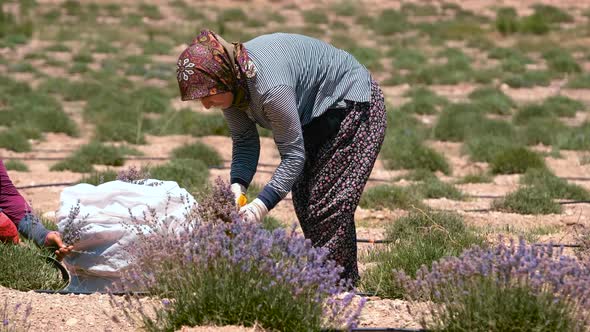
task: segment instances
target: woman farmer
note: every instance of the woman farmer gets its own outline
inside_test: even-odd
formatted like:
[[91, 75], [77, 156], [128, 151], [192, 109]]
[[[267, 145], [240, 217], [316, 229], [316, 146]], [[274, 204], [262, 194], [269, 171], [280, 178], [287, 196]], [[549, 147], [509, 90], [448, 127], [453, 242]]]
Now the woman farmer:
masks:
[[256, 171], [260, 148], [257, 124], [272, 131], [281, 160], [271, 179], [255, 200], [240, 209], [241, 214], [247, 219], [260, 222], [271, 209], [291, 191], [295, 210], [305, 236], [312, 241], [313, 245], [328, 248], [331, 258], [345, 268], [341, 276], [355, 283], [359, 280], [357, 265], [357, 255], [354, 213], [383, 141], [386, 127], [386, 113], [382, 92], [367, 70], [349, 54], [319, 40], [300, 35], [280, 33], [260, 36], [244, 43], [228, 43], [210, 30], [203, 30], [179, 56], [177, 74], [182, 100], [200, 100], [205, 108], [217, 107], [222, 109], [230, 130], [232, 141], [231, 187], [237, 200], [249, 185]]
[[56, 255], [60, 260], [72, 250], [72, 246], [65, 246], [59, 233], [54, 231], [48, 231], [40, 221], [33, 213], [29, 205], [21, 195], [13, 184], [9, 176], [2, 160], [0, 160], [0, 243], [7, 243], [18, 244], [20, 240], [19, 233], [25, 237], [31, 239], [39, 246], [53, 248]]

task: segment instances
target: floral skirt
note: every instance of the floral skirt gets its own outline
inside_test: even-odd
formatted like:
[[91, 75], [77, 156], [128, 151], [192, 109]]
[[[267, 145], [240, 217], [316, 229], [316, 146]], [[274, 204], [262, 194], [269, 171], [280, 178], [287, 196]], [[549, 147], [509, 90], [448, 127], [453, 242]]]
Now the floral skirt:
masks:
[[318, 146], [313, 140], [305, 140], [306, 159], [304, 169], [292, 189], [293, 201], [296, 213], [306, 238], [310, 239], [313, 245], [327, 248], [331, 254], [328, 256], [344, 268], [342, 278], [351, 280], [354, 285], [358, 282], [357, 251], [354, 215], [364, 188], [375, 162], [384, 139], [387, 122], [383, 94], [377, 83], [373, 81], [371, 85], [371, 101], [362, 103], [348, 103], [347, 112], [336, 134]]

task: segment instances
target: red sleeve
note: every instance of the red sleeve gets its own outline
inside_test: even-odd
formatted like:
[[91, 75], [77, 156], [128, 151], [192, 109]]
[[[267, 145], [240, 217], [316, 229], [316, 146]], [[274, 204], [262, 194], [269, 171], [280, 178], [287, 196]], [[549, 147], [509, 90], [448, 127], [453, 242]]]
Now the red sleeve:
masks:
[[5, 166], [2, 160], [0, 160], [0, 209], [17, 225], [27, 212], [31, 210], [27, 202], [20, 194], [9, 177]]

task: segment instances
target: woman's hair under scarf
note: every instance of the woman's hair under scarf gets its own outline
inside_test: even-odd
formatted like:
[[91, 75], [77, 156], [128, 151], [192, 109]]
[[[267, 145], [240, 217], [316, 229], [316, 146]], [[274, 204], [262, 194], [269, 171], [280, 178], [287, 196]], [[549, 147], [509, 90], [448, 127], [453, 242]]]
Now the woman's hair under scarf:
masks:
[[193, 100], [225, 92], [230, 92], [234, 94], [233, 106], [244, 107], [248, 102], [248, 92], [246, 79], [256, 76], [256, 69], [243, 45], [239, 43], [229, 43], [219, 36], [208, 30], [203, 30], [180, 55], [177, 64], [177, 75], [182, 101]]

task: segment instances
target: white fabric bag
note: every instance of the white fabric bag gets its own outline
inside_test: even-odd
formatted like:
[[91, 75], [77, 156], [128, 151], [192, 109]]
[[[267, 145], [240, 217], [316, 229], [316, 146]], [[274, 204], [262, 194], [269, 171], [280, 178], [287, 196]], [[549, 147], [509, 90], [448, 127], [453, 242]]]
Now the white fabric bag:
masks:
[[[155, 211], [157, 217], [162, 219], [167, 215], [169, 227], [180, 231], [186, 212], [196, 204], [194, 197], [175, 182], [150, 179], [141, 184], [137, 184], [120, 181], [112, 181], [96, 186], [88, 184], [80, 184], [65, 188], [62, 192], [60, 198], [60, 206], [56, 216], [60, 232], [62, 232], [68, 220], [71, 209], [79, 205], [80, 210], [74, 222], [84, 227], [80, 241], [75, 244], [76, 253], [67, 256], [64, 261], [72, 274], [85, 281], [85, 287], [91, 290], [97, 290], [98, 285], [92, 286], [89, 276], [110, 280], [118, 278], [119, 274], [129, 263], [129, 256], [124, 249], [128, 245], [132, 244], [137, 237], [136, 233], [123, 225], [131, 224], [132, 216], [140, 220]], [[144, 234], [148, 232], [148, 227], [144, 226]]]

